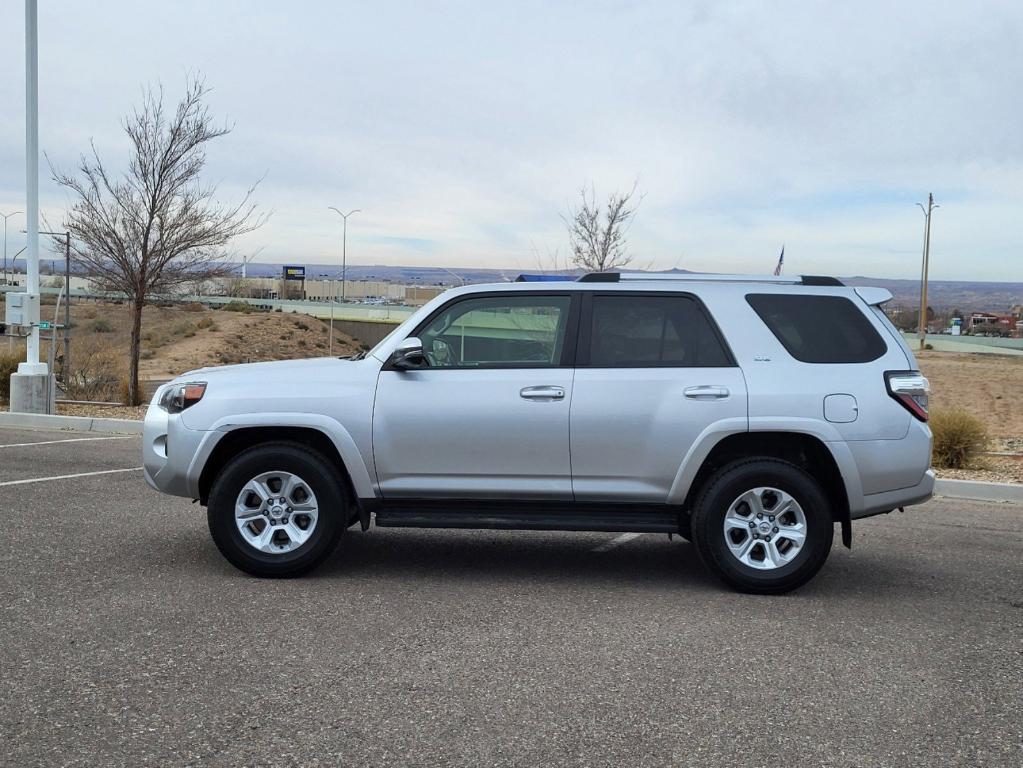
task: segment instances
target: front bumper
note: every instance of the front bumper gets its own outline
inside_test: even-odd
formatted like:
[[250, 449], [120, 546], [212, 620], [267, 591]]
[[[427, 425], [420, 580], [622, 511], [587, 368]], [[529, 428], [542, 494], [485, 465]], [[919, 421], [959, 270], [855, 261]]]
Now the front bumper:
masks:
[[190, 498], [198, 498], [198, 474], [196, 470], [196, 459], [205, 443], [209, 443], [211, 433], [199, 430], [191, 430], [183, 424], [179, 414], [172, 414], [155, 404], [150, 405], [145, 418], [143, 433], [143, 465], [145, 481], [153, 488], [163, 493]]

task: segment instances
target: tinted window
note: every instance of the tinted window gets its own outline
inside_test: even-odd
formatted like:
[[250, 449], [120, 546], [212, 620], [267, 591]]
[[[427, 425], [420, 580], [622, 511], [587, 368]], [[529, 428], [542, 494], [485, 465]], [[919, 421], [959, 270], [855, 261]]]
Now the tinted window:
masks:
[[883, 355], [887, 349], [885, 343], [867, 318], [849, 299], [838, 296], [751, 294], [746, 297], [747, 301], [792, 356], [798, 360], [810, 363], [859, 363], [872, 361]]
[[457, 302], [448, 306], [421, 328], [419, 334], [430, 367], [547, 367], [560, 364], [571, 300], [568, 296], [510, 296], [472, 299]]
[[593, 296], [590, 329], [590, 351], [589, 364], [594, 367], [715, 367], [732, 365], [732, 361], [699, 304], [691, 298], [682, 296], [640, 296], [601, 294]]

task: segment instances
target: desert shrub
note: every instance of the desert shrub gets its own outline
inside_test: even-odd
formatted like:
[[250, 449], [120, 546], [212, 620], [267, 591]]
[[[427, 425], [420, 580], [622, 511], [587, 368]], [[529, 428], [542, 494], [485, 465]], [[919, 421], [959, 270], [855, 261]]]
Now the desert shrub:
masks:
[[295, 324], [298, 328], [305, 331], [305, 330], [309, 330], [309, 325], [302, 321], [297, 321]]
[[88, 307], [81, 311], [83, 315], [86, 319], [95, 319], [97, 315], [96, 309], [92, 307]]
[[221, 309], [225, 311], [240, 312], [246, 314], [253, 312], [253, 306], [245, 302], [236, 301], [232, 301], [222, 305]]
[[122, 378], [126, 378], [125, 355], [114, 343], [94, 337], [78, 336], [75, 342], [72, 358], [72, 369], [66, 374], [65, 389], [69, 399], [105, 401], [113, 400], [118, 394]]
[[175, 336], [183, 336], [187, 338], [195, 336], [196, 332], [196, 327], [193, 323], [185, 321], [178, 323], [173, 327], [172, 332]]
[[23, 352], [16, 352], [0, 351], [0, 401], [8, 402], [10, 395], [9, 387], [11, 374], [16, 372], [19, 364], [25, 360]]
[[932, 344], [930, 343], [925, 343], [924, 348], [926, 350], [933, 350], [934, 348]]
[[113, 328], [108, 320], [104, 318], [95, 318], [90, 324], [90, 329], [95, 333], [109, 333], [113, 331]]
[[188, 312], [202, 312], [204, 308], [202, 304], [198, 302], [191, 302], [186, 304], [181, 307], [182, 310]]
[[148, 360], [154, 358], [154, 351], [150, 349], [142, 349], [140, 352], [140, 360]]
[[933, 433], [933, 450], [932, 459], [935, 466], [946, 468], [962, 468], [968, 466], [978, 453], [985, 449], [988, 439], [986, 428], [982, 420], [959, 408], [939, 409], [930, 412], [930, 426]]
[[214, 328], [215, 324], [212, 318], [208, 317], [204, 317], [199, 320], [196, 324], [197, 328], [202, 329], [209, 329]]

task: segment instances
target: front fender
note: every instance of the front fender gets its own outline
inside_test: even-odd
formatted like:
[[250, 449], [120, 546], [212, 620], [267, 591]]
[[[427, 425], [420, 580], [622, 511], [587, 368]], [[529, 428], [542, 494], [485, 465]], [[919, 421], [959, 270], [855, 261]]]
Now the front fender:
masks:
[[190, 492], [196, 498], [199, 494], [199, 478], [206, 463], [217, 444], [225, 435], [235, 430], [254, 427], [306, 428], [317, 430], [326, 436], [336, 448], [348, 472], [356, 494], [360, 498], [371, 498], [376, 495], [370, 474], [357, 444], [347, 429], [335, 419], [320, 414], [292, 412], [253, 414], [235, 414], [223, 417], [214, 422], [206, 432], [192, 460], [187, 474]]

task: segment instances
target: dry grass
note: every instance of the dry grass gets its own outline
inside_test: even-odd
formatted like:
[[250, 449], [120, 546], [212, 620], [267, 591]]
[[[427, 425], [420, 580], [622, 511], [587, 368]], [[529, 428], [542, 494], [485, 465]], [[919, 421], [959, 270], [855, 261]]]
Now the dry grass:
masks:
[[985, 425], [994, 443], [1018, 442], [1023, 436], [1023, 391], [1019, 383], [1023, 380], [1023, 357], [926, 351], [916, 354], [922, 371], [929, 379], [931, 386], [931, 409], [960, 408], [980, 419]]
[[934, 436], [932, 460], [934, 465], [941, 468], [960, 469], [969, 467], [986, 447], [988, 442], [986, 426], [981, 419], [960, 408], [931, 410], [930, 426]]

